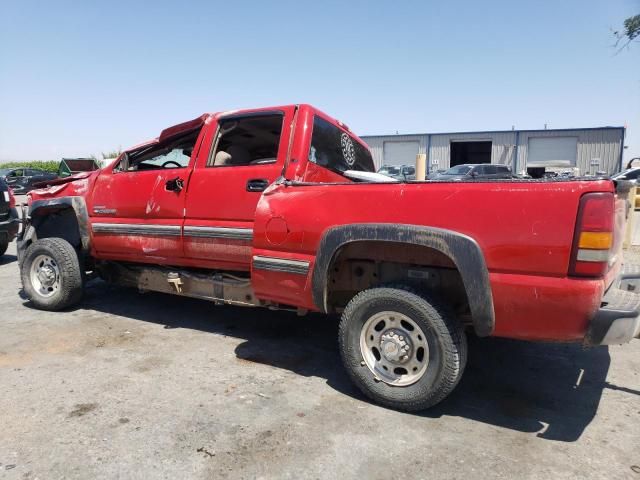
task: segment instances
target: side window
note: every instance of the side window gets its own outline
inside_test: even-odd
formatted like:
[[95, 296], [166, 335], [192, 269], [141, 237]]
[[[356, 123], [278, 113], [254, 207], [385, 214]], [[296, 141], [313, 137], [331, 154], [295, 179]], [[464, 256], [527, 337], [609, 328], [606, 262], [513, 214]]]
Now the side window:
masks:
[[164, 142], [143, 146], [138, 149], [123, 155], [121, 160], [115, 168], [114, 166], [114, 171], [136, 171], [160, 169], [167, 169], [184, 168], [188, 165], [200, 130], [199, 128], [168, 139]]
[[18, 170], [14, 170], [10, 176], [15, 177], [20, 177], [24, 176], [24, 170], [22, 169], [16, 169]]
[[221, 119], [213, 155], [209, 159], [207, 166], [212, 167], [258, 165], [272, 164], [277, 161], [278, 152], [283, 123], [283, 114], [269, 114], [261, 116], [253, 116], [241, 118]]
[[625, 174], [626, 179], [628, 179], [632, 180], [637, 179], [640, 174], [640, 169], [632, 171], [631, 171]]
[[315, 115], [314, 120], [312, 137], [309, 155], [309, 161], [321, 166], [339, 173], [349, 170], [353, 170], [369, 172], [375, 172], [375, 166], [370, 151], [349, 135], [331, 123]]

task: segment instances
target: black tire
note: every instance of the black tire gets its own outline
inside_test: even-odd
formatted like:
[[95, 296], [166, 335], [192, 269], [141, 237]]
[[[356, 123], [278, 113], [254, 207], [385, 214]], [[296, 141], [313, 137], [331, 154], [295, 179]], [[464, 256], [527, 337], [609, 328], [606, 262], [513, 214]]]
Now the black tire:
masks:
[[8, 239], [8, 235], [5, 233], [0, 233], [0, 256], [4, 255], [6, 252], [8, 248], [9, 243]]
[[[78, 254], [71, 244], [62, 238], [44, 238], [36, 241], [29, 246], [24, 256], [21, 266], [21, 278], [25, 294], [38, 309], [50, 311], [57, 311], [76, 304], [81, 300], [83, 292], [83, 274]], [[31, 281], [31, 271], [34, 261], [43, 254], [53, 259], [59, 272], [57, 288], [48, 297], [41, 294]]]
[[[363, 291], [354, 297], [345, 308], [341, 319], [339, 331], [339, 344], [343, 363], [352, 380], [365, 395], [377, 403], [394, 409], [406, 411], [420, 411], [433, 406], [450, 394], [458, 383], [463, 373], [467, 358], [467, 344], [463, 326], [448, 307], [427, 295], [419, 294], [404, 286], [389, 288], [375, 288]], [[366, 364], [360, 345], [360, 335], [368, 319], [377, 313], [386, 311], [397, 312], [411, 319], [424, 333], [428, 347], [428, 363], [423, 375], [414, 383], [404, 386], [396, 386], [383, 382]]]

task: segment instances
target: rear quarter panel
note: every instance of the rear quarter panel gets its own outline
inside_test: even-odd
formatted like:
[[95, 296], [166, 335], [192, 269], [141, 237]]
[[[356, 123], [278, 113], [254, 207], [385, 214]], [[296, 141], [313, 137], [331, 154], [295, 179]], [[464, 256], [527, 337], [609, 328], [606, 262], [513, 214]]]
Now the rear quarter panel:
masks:
[[[304, 259], [310, 262], [309, 276], [303, 281], [291, 281], [289, 276], [276, 277], [264, 272], [254, 272], [256, 293], [263, 298], [277, 296], [280, 302], [316, 308], [311, 298], [311, 274], [318, 245], [327, 227], [352, 223], [389, 223], [437, 227], [465, 234], [475, 239], [483, 251], [489, 272], [496, 316], [495, 335], [515, 338], [569, 340], [578, 340], [583, 336], [588, 320], [599, 304], [604, 287], [604, 280], [578, 280], [567, 277], [567, 272], [579, 200], [583, 193], [594, 191], [614, 191], [612, 182], [604, 180], [588, 181], [515, 181], [389, 184], [314, 184], [274, 186], [266, 192], [258, 205], [254, 234], [255, 254], [288, 258]], [[286, 223], [288, 232], [284, 241], [279, 235], [277, 245], [269, 238], [267, 225], [272, 218], [280, 218]]]

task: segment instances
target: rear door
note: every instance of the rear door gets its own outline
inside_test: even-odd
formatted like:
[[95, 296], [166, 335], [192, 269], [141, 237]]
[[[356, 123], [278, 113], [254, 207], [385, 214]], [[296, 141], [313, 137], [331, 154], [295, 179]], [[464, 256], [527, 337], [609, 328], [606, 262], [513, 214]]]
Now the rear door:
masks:
[[183, 233], [185, 257], [207, 268], [239, 270], [250, 270], [255, 209], [263, 191], [281, 175], [287, 154], [289, 139], [295, 108], [291, 106], [270, 110], [259, 110], [220, 117], [211, 135], [205, 138], [202, 149], [190, 179], [186, 201], [186, 213]]

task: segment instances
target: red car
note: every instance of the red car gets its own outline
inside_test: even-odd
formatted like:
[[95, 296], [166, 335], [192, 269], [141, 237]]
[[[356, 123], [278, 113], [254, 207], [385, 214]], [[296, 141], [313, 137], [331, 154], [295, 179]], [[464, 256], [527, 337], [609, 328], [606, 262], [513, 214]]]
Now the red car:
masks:
[[23, 289], [37, 308], [56, 311], [81, 301], [85, 272], [93, 271], [109, 282], [236, 305], [342, 314], [339, 339], [342, 360], [353, 381], [371, 398], [384, 405], [405, 410], [420, 410], [436, 404], [454, 389], [464, 370], [467, 353], [466, 335], [605, 344], [626, 342], [639, 335], [640, 296], [635, 291], [640, 272], [622, 272], [621, 239], [628, 211], [628, 183], [597, 178], [538, 180], [508, 179], [496, 180], [399, 182], [374, 173], [374, 163], [368, 147], [342, 123], [305, 104], [204, 115], [162, 131], [159, 137], [130, 149], [105, 168], [52, 182], [49, 188], [32, 192], [24, 232], [18, 242]]

